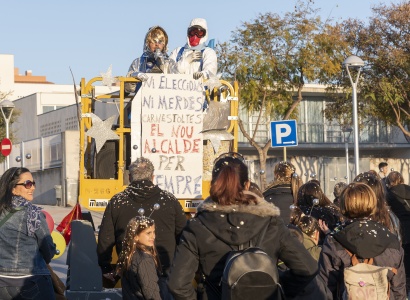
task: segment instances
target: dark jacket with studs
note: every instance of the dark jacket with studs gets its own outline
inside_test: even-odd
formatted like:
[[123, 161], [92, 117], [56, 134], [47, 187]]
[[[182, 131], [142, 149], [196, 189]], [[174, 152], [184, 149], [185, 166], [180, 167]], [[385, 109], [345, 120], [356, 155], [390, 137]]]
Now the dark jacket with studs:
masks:
[[[181, 232], [187, 221], [185, 214], [179, 201], [170, 193], [161, 189], [148, 180], [132, 182], [124, 191], [114, 195], [108, 204], [104, 213], [99, 232], [97, 249], [98, 257], [98, 262], [104, 273], [112, 271], [111, 264], [113, 247], [115, 246], [118, 256], [122, 248], [122, 242], [124, 238], [127, 225], [130, 219], [139, 215], [138, 210], [143, 207], [146, 217], [152, 213], [151, 218], [155, 221], [156, 229], [156, 239], [155, 243], [163, 270], [166, 272], [170, 266], [176, 247], [177, 241]], [[159, 210], [153, 212], [153, 207], [157, 202], [160, 206]]]
[[319, 261], [320, 276], [333, 295], [333, 299], [341, 299], [344, 289], [343, 280], [343, 268], [351, 266], [351, 259], [346, 249], [357, 256], [359, 259], [370, 258], [374, 259], [374, 265], [396, 268], [398, 273], [395, 276], [390, 270], [388, 274], [390, 281], [390, 299], [406, 299], [406, 281], [403, 260], [403, 251], [396, 235], [392, 234], [387, 228], [376, 222], [369, 220], [353, 220], [343, 227], [337, 228], [333, 233], [328, 235], [324, 243]]
[[[255, 245], [262, 229], [268, 225], [263, 241], [259, 246], [275, 260], [280, 259], [292, 270], [283, 275], [283, 287], [286, 295], [291, 296], [297, 294], [314, 278], [318, 268], [317, 263], [298, 240], [292, 236], [280, 217], [278, 208], [260, 197], [257, 204], [221, 206], [208, 197], [198, 208], [197, 216], [189, 221], [182, 234], [174, 259], [168, 280], [168, 286], [176, 300], [183, 299], [197, 299], [192, 280], [199, 267], [210, 283], [206, 284], [205, 299], [220, 299], [220, 281], [227, 256], [232, 249], [230, 245], [237, 250], [239, 246], [248, 243], [251, 239]], [[219, 292], [212, 291], [215, 287]]]

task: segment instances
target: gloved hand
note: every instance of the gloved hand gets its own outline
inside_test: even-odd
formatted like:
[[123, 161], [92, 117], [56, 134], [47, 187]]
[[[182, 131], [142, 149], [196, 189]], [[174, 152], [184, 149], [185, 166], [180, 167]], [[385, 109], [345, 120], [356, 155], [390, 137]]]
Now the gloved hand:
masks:
[[189, 63], [191, 63], [195, 61], [200, 61], [202, 58], [202, 52], [200, 51], [193, 51], [192, 53], [187, 56], [187, 58], [186, 58]]
[[203, 76], [203, 72], [196, 72], [193, 74], [193, 78], [197, 80], [198, 79], [202, 77]]
[[148, 80], [148, 75], [144, 73], [140, 72], [135, 72], [131, 74], [131, 76], [136, 78], [142, 81], [143, 82]]

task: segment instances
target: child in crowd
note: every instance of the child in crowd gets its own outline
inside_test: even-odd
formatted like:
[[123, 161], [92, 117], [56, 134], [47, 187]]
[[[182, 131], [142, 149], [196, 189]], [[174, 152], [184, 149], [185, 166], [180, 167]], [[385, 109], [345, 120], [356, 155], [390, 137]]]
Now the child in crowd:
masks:
[[128, 224], [121, 252], [117, 263], [116, 272], [116, 276], [121, 276], [122, 292], [123, 299], [150, 299], [161, 300], [159, 284], [159, 277], [161, 274], [161, 267], [154, 244], [155, 238], [155, 225], [153, 219], [143, 216], [138, 216], [131, 219]]
[[291, 212], [291, 224], [297, 226], [301, 231], [303, 235], [303, 239], [302, 243], [316, 261], [318, 261], [321, 253], [321, 248], [318, 244], [319, 240], [319, 235], [320, 231], [319, 224], [317, 219], [309, 215], [305, 215], [298, 207], [294, 206]]

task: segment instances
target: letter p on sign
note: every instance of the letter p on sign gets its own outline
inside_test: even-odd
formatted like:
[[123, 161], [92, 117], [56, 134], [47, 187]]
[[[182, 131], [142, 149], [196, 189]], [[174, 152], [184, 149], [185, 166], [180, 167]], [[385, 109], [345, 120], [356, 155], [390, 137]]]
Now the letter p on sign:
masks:
[[275, 121], [271, 122], [271, 147], [283, 147], [296, 146], [298, 145], [297, 136], [297, 127], [296, 120], [286, 120], [282, 121]]

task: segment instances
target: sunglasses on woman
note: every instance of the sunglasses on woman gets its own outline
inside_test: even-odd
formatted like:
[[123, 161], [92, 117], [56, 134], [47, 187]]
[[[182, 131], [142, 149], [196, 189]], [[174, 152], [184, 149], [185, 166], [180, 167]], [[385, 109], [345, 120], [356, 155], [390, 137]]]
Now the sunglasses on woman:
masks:
[[205, 36], [206, 32], [206, 30], [196, 27], [192, 27], [188, 29], [188, 35], [192, 37], [194, 36], [198, 36], [196, 37], [201, 38]]
[[26, 181], [22, 183], [18, 183], [15, 185], [21, 185], [25, 187], [27, 189], [29, 189], [33, 187], [34, 185], [35, 187], [35, 181], [27, 180]]

